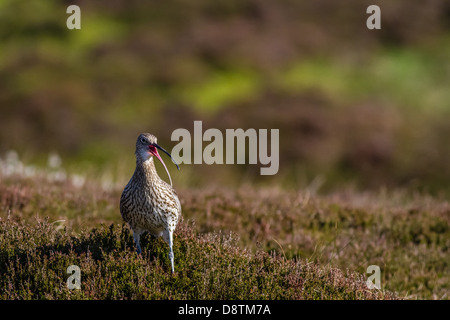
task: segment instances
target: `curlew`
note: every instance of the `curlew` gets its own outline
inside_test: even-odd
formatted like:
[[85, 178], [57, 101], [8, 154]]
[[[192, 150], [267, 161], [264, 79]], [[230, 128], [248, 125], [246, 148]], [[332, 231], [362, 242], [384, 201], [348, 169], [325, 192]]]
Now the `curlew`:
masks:
[[[181, 214], [181, 206], [177, 195], [172, 186], [172, 180], [165, 164], [158, 153], [158, 149], [167, 154], [172, 160], [179, 170], [178, 166], [170, 154], [157, 144], [157, 139], [154, 135], [147, 133], [141, 133], [136, 142], [136, 168], [133, 175], [124, 189], [120, 201], [120, 210], [123, 220], [128, 223], [132, 231], [138, 254], [141, 254], [140, 237], [143, 232], [147, 231], [154, 237], [162, 236], [164, 240], [169, 246], [169, 257], [171, 264], [172, 274], [174, 270], [173, 234]], [[170, 185], [164, 181], [158, 176], [153, 159], [155, 156], [163, 165], [169, 177]]]

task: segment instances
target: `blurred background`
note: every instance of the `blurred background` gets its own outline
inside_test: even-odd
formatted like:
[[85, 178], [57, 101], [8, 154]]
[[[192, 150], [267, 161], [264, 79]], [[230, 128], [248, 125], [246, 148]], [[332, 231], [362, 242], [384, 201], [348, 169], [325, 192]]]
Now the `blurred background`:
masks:
[[[450, 194], [450, 62], [450, 3], [444, 0], [414, 1], [317, 0], [313, 1], [289, 0], [280, 1], [258, 0], [183, 0], [161, 1], [119, 0], [78, 1], [2, 0], [0, 4], [0, 158], [4, 158], [14, 150], [21, 161], [44, 166], [62, 166], [73, 172], [109, 175], [112, 181], [125, 184], [133, 171], [135, 139], [140, 132], [154, 132], [160, 145], [169, 150], [177, 143], [170, 140], [172, 131], [184, 127], [193, 133], [193, 120], [203, 120], [203, 130], [209, 128], [280, 129], [280, 169], [276, 176], [260, 176], [260, 165], [182, 165], [180, 174], [173, 165], [168, 165], [175, 185], [187, 187], [213, 184], [236, 185], [244, 183], [259, 185], [277, 184], [296, 188], [315, 185], [325, 191], [347, 186], [362, 189], [389, 187]], [[81, 7], [81, 30], [68, 30], [66, 9], [71, 3]], [[366, 9], [371, 3], [381, 7], [381, 30], [368, 30]]]

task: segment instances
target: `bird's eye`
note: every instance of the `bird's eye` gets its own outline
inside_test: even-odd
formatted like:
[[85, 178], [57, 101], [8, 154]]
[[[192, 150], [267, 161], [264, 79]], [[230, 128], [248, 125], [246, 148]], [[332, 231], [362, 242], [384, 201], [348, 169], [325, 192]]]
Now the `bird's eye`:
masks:
[[143, 136], [141, 139], [142, 144], [143, 143], [147, 143], [147, 141]]

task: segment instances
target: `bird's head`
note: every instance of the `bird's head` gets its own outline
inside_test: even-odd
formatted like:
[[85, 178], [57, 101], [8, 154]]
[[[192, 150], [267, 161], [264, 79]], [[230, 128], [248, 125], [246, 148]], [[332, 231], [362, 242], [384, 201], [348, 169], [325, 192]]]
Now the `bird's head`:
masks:
[[154, 156], [161, 162], [165, 169], [169, 177], [172, 186], [171, 178], [167, 168], [164, 162], [158, 153], [158, 149], [162, 151], [168, 155], [172, 160], [179, 170], [179, 166], [172, 157], [169, 152], [168, 152], [157, 144], [157, 138], [153, 135], [149, 133], [143, 133], [139, 135], [139, 136], [136, 142], [136, 150], [135, 154], [138, 161], [144, 162], [148, 160], [153, 156]]

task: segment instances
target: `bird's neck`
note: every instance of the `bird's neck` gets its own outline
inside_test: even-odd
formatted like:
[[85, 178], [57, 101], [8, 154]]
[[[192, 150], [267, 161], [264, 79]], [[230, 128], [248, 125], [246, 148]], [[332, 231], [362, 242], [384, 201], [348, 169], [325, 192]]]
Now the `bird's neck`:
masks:
[[150, 158], [144, 161], [140, 160], [137, 159], [136, 164], [136, 169], [135, 173], [138, 179], [142, 181], [143, 183], [147, 184], [151, 184], [155, 183], [160, 180], [161, 180], [157, 173], [155, 165], [153, 159], [153, 157], [150, 157]]

